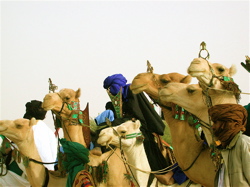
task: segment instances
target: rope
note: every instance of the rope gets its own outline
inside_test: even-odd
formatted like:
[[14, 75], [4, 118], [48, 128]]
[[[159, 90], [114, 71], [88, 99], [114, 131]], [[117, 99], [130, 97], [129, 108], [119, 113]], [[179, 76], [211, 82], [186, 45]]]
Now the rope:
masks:
[[[136, 167], [133, 165], [129, 163], [125, 160], [124, 160], [116, 153], [115, 153], [118, 157], [119, 158], [126, 164], [134, 168], [135, 169], [148, 174], [153, 173], [151, 174], [156, 174], [163, 173], [163, 174], [167, 172], [171, 171], [177, 167], [179, 165], [173, 166], [178, 162], [176, 162], [173, 164], [163, 169], [155, 171], [146, 171]], [[108, 145], [109, 148], [113, 150], [113, 148]], [[169, 169], [170, 168], [172, 169]]]

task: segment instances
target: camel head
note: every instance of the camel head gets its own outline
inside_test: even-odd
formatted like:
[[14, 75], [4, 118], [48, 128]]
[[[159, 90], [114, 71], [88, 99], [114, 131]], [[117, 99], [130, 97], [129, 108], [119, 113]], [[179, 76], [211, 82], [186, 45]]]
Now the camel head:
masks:
[[[207, 85], [211, 84], [211, 81], [214, 75], [220, 77], [224, 76], [229, 77], [231, 77], [236, 74], [237, 70], [235, 65], [233, 65], [229, 68], [228, 68], [221, 64], [217, 63], [211, 63], [206, 60], [207, 59], [201, 58], [195, 58], [191, 63], [187, 70], [188, 74], [192, 76], [192, 77], [196, 77], [199, 81], [206, 84]], [[214, 79], [215, 81], [218, 79]]]
[[149, 72], [145, 73], [141, 73], [136, 76], [133, 80], [131, 86], [130, 84], [130, 88], [134, 94], [137, 94], [144, 91], [145, 92], [151, 97], [154, 99], [157, 99], [158, 97], [158, 91], [169, 83], [172, 82], [178, 82], [185, 83], [187, 84], [191, 82], [192, 77], [189, 75], [186, 76], [178, 73], [173, 73], [158, 75], [160, 74], [156, 74]]
[[107, 128], [102, 130], [99, 135], [99, 137], [97, 141], [97, 143], [103, 146], [113, 145], [119, 147], [120, 147], [120, 137], [121, 139], [121, 143], [123, 148], [129, 148], [133, 146], [136, 141], [136, 137], [138, 136], [132, 137], [130, 136], [133, 135], [131, 134], [140, 136], [141, 134], [140, 128], [141, 124], [139, 120], [136, 120], [134, 123], [132, 120], [128, 120], [130, 121], [125, 122], [118, 126], [112, 127]]
[[205, 98], [203, 94], [202, 89], [198, 84], [193, 84], [173, 83], [169, 83], [169, 84], [162, 89], [161, 89], [159, 93], [160, 102], [163, 106], [170, 102], [174, 103], [182, 107], [186, 110], [195, 115], [198, 117], [204, 116], [204, 112], [206, 116], [207, 114], [207, 110], [208, 110], [207, 106], [205, 102]]
[[56, 112], [60, 112], [60, 110], [62, 114], [70, 115], [71, 112], [69, 108], [68, 107], [73, 103], [71, 102], [75, 102], [79, 103], [79, 98], [81, 94], [81, 91], [79, 87], [79, 89], [75, 91], [72, 89], [64, 88], [58, 92], [46, 94], [43, 100], [42, 107], [45, 110], [51, 110]]
[[22, 144], [22, 142], [26, 141], [33, 137], [33, 133], [32, 126], [36, 124], [37, 123], [34, 117], [30, 120], [21, 118], [20, 119], [12, 120], [0, 120], [0, 134], [5, 136], [18, 145]]

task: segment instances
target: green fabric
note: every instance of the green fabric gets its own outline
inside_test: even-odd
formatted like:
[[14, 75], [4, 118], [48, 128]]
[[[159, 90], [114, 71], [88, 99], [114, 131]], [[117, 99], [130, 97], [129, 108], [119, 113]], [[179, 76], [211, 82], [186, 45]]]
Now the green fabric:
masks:
[[84, 165], [89, 162], [89, 150], [82, 145], [76, 142], [67, 141], [67, 140], [63, 138], [64, 139], [60, 139], [60, 142], [66, 155], [66, 159], [64, 161], [63, 159], [63, 164], [66, 169], [68, 173], [68, 177], [66, 187], [71, 187], [78, 172], [84, 169]]
[[249, 124], [249, 125], [246, 126], [250, 126], [250, 103], [249, 104], [244, 106], [244, 107], [247, 111], [248, 113], [247, 124]]
[[12, 161], [8, 167], [8, 171], [9, 170], [19, 175], [20, 176], [22, 176], [23, 171], [20, 169], [16, 162], [17, 161], [13, 161], [13, 163]]

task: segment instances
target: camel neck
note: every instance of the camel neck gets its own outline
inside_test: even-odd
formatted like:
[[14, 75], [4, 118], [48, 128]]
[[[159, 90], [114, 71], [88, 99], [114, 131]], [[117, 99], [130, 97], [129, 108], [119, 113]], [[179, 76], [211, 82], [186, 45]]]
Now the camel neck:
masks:
[[[188, 124], [187, 120], [178, 120], [173, 118], [172, 113], [171, 111], [165, 110], [163, 109], [164, 116], [166, 121], [170, 128], [172, 140], [172, 144], [174, 149], [174, 153], [179, 164], [181, 168], [185, 168], [189, 167], [189, 164], [193, 161], [197, 154], [198, 153], [200, 152], [201, 148], [202, 141], [197, 140], [195, 136], [195, 132], [193, 127]], [[192, 152], [189, 151], [192, 150]]]
[[[30, 158], [31, 158], [37, 161], [42, 161], [35, 144], [34, 138], [30, 138], [32, 139], [27, 139], [26, 141], [19, 144], [17, 143], [18, 148], [23, 156], [23, 163], [28, 165], [25, 167], [28, 179], [32, 187], [38, 187], [43, 186], [46, 176], [45, 167], [41, 164], [36, 163], [31, 161], [26, 160]], [[32, 136], [29, 137], [33, 137], [33, 129], [32, 131]]]

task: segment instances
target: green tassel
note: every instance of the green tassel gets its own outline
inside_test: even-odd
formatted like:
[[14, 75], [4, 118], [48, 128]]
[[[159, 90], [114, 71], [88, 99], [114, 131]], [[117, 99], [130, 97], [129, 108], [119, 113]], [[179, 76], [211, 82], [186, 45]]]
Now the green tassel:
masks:
[[179, 119], [179, 108], [177, 104], [175, 107], [175, 113], [176, 113], [174, 118], [177, 119]]
[[223, 76], [223, 80], [226, 81], [233, 81], [233, 78], [225, 76]]
[[103, 175], [103, 180], [106, 184], [107, 180], [108, 170], [108, 166], [107, 161], [103, 161], [103, 173], [104, 177]]
[[69, 110], [73, 110], [72, 106], [69, 104], [67, 106]]
[[195, 128], [197, 129], [202, 125], [200, 123], [196, 125]]
[[180, 120], [185, 120], [185, 113], [184, 115], [185, 111], [184, 108], [181, 108], [181, 111]]
[[72, 114], [72, 118], [74, 119], [78, 118], [78, 114]]
[[124, 176], [127, 180], [132, 181], [133, 181], [133, 177], [129, 174], [124, 174]]
[[27, 168], [29, 165], [30, 160], [29, 159], [26, 155], [24, 158], [23, 156], [23, 165]]

